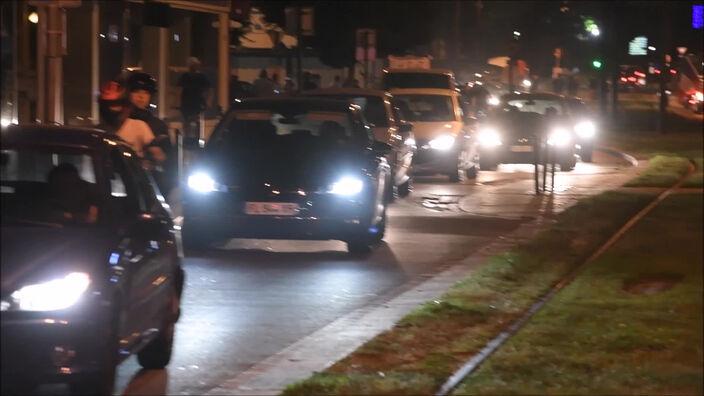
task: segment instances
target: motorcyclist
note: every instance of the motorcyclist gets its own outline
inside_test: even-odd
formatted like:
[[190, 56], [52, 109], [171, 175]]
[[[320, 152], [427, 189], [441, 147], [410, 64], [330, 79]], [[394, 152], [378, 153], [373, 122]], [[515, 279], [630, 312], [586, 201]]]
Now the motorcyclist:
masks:
[[101, 121], [97, 128], [102, 129], [109, 133], [115, 134], [130, 145], [135, 152], [144, 160], [145, 167], [151, 168], [156, 164], [162, 163], [165, 159], [165, 155], [162, 149], [155, 144], [155, 138], [154, 134], [147, 124], [143, 121], [135, 119], [129, 117], [132, 109], [125, 95], [125, 90], [119, 82], [113, 80], [104, 84], [101, 90], [99, 101], [99, 106]]
[[162, 150], [166, 157], [161, 166], [157, 166], [157, 171], [153, 174], [161, 191], [164, 196], [168, 195], [169, 191], [175, 186], [177, 180], [176, 171], [176, 157], [167, 126], [163, 121], [154, 115], [150, 109], [151, 100], [157, 89], [157, 82], [151, 75], [141, 72], [137, 72], [130, 75], [127, 79], [126, 84], [130, 102], [132, 106], [132, 110], [129, 116], [130, 118], [143, 121], [149, 126], [155, 137], [152, 145], [158, 147]]

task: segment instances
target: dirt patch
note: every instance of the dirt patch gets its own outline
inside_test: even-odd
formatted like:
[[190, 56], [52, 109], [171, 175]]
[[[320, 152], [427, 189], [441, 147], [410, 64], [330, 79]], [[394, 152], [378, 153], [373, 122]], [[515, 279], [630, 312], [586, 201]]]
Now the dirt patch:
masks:
[[670, 289], [682, 280], [683, 276], [680, 274], [663, 273], [659, 274], [654, 274], [642, 275], [624, 282], [623, 290], [631, 294], [638, 295], [653, 295]]

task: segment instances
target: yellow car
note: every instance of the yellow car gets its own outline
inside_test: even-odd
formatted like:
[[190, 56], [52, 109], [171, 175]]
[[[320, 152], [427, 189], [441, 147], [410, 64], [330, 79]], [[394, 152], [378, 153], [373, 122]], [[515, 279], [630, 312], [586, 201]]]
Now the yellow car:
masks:
[[468, 128], [465, 124], [465, 115], [460, 105], [460, 95], [456, 90], [442, 89], [394, 89], [390, 91], [407, 120], [412, 123], [417, 149], [413, 164], [414, 174], [446, 174], [452, 182], [460, 181], [464, 176], [475, 179], [477, 171], [476, 157], [477, 159], [476, 146]]

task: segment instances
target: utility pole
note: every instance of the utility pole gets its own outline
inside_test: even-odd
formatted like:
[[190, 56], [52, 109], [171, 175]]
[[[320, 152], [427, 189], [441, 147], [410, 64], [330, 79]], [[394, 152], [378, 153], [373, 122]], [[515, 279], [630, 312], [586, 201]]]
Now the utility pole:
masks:
[[297, 67], [297, 80], [298, 90], [301, 91], [303, 90], [302, 84], [303, 82], [302, 57], [303, 50], [302, 35], [302, 8], [299, 2], [296, 8], [296, 17], [297, 53], [296, 57]]
[[669, 98], [667, 94], [666, 86], [667, 82], [670, 77], [670, 71], [671, 57], [667, 52], [672, 48], [671, 44], [669, 10], [666, 4], [663, 8], [663, 22], [661, 25], [661, 32], [660, 32], [662, 43], [657, 47], [661, 48], [661, 60], [662, 64], [659, 82], [659, 104], [658, 127], [658, 131], [663, 134], [667, 131], [666, 123], [667, 109]]

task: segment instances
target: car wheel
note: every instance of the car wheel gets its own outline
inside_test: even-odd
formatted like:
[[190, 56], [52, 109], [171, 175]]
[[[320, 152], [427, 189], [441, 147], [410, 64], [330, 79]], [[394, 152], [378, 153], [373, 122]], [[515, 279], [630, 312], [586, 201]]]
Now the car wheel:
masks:
[[385, 235], [386, 224], [387, 222], [386, 207], [382, 214], [382, 218], [375, 227], [377, 232], [373, 233], [369, 232], [369, 236], [372, 243], [376, 244], [380, 243], [383, 239]]
[[476, 165], [473, 165], [472, 167], [465, 170], [466, 176], [469, 179], [476, 179], [478, 174]]
[[[117, 308], [112, 314], [109, 333], [105, 339], [104, 349], [101, 356], [102, 364], [98, 371], [93, 373], [88, 374], [77, 381], [69, 384], [70, 394], [81, 395], [112, 395], [114, 388], [118, 361], [119, 343], [117, 330], [119, 321], [119, 311]], [[115, 305], [119, 307], [119, 300], [116, 299]]]
[[573, 160], [566, 160], [559, 163], [560, 167], [560, 170], [564, 172], [571, 171], [574, 169], [575, 165], [575, 161]]
[[366, 237], [359, 237], [347, 241], [347, 249], [350, 254], [355, 255], [368, 255], [371, 251], [371, 245]]
[[175, 324], [179, 315], [180, 307], [180, 299], [176, 287], [173, 287], [166, 311], [164, 314], [163, 325], [158, 336], [153, 340], [143, 349], [137, 355], [139, 364], [146, 369], [163, 369], [169, 362], [172, 354], [173, 340], [175, 329]]
[[480, 162], [479, 166], [482, 171], [494, 171], [497, 169], [498, 165], [495, 161], [492, 161], [488, 159], [482, 159], [480, 156]]
[[184, 247], [189, 250], [194, 250], [198, 251], [207, 250], [214, 239], [210, 234], [200, 229], [194, 228], [190, 222], [184, 219], [184, 224], [182, 230], [182, 238]]
[[397, 190], [398, 192], [399, 197], [404, 198], [410, 195], [410, 194], [413, 189], [413, 182], [412, 177], [408, 177], [410, 178], [405, 182], [398, 186]]

